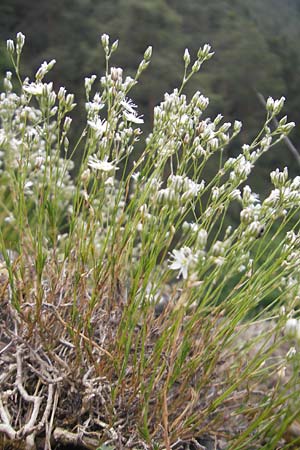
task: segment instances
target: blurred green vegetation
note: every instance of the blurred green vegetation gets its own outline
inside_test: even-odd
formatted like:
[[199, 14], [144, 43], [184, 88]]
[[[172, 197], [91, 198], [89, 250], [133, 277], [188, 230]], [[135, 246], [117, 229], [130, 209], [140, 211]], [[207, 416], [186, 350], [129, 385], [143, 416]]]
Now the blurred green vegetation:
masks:
[[[114, 58], [115, 65], [123, 67], [126, 74], [132, 74], [148, 45], [153, 45], [153, 56], [151, 66], [143, 76], [143, 80], [134, 91], [135, 99], [146, 118], [145, 132], [150, 131], [153, 107], [161, 100], [164, 93], [179, 85], [183, 71], [182, 55], [186, 46], [194, 56], [201, 44], [211, 43], [216, 55], [200, 72], [187, 87], [187, 96], [198, 89], [210, 98], [209, 115], [223, 114], [226, 121], [241, 120], [244, 125], [240, 139], [226, 151], [225, 157], [238, 153], [241, 144], [247, 143], [255, 136], [264, 117], [264, 110], [257, 97], [256, 91], [275, 98], [284, 95], [287, 99], [285, 110], [290, 119], [300, 124], [299, 100], [300, 70], [300, 0], [266, 0], [262, 2], [258, 0], [185, 0], [74, 0], [42, 0], [38, 3], [33, 0], [2, 0], [0, 7], [0, 69], [3, 74], [9, 63], [5, 50], [5, 41], [21, 31], [27, 36], [23, 59], [23, 75], [33, 76], [42, 61], [54, 58], [58, 61], [51, 75], [51, 79], [57, 88], [62, 85], [75, 94], [79, 106], [73, 117], [78, 126], [73, 128], [80, 132], [80, 124], [84, 117], [84, 77], [93, 74], [102, 75], [104, 67], [104, 60], [99, 43], [101, 34], [108, 33], [112, 39], [119, 39], [120, 50]], [[268, 191], [269, 173], [273, 168], [289, 166], [291, 176], [298, 174], [300, 168], [287, 147], [284, 142], [261, 160], [251, 179], [252, 187], [263, 195]], [[298, 125], [291, 137], [296, 147], [300, 148], [300, 129]]]

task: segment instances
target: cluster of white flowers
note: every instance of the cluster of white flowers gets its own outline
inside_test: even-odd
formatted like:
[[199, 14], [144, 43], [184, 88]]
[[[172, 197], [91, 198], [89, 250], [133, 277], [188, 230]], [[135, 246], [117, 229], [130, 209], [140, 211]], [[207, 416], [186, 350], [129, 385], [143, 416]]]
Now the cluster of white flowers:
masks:
[[160, 155], [168, 157], [174, 155], [183, 146], [187, 150], [193, 159], [201, 157], [208, 159], [210, 155], [226, 145], [241, 129], [241, 122], [235, 121], [232, 137], [228, 134], [231, 124], [229, 123], [220, 124], [223, 117], [219, 114], [213, 122], [209, 119], [202, 120], [201, 116], [208, 106], [210, 100], [197, 91], [189, 103], [185, 95], [179, 93], [177, 88], [170, 94], [166, 93], [164, 100], [160, 105], [154, 108], [154, 121], [153, 132], [148, 138], [147, 142], [150, 143], [155, 135], [155, 144], [160, 150]]
[[300, 200], [300, 177], [298, 176], [291, 180], [288, 177], [288, 169], [285, 167], [281, 173], [278, 168], [277, 170], [271, 173], [271, 180], [274, 185], [275, 189], [272, 190], [270, 194], [263, 203], [264, 206], [269, 207], [271, 211], [276, 211], [277, 216], [286, 214], [288, 209], [295, 208], [299, 204]]
[[198, 196], [203, 190], [205, 186], [204, 180], [201, 181], [201, 183], [197, 183], [191, 179], [186, 176], [178, 175], [169, 175], [167, 182], [167, 187], [163, 189], [157, 190], [156, 198], [159, 203], [165, 203], [178, 205], [185, 205], [187, 201], [191, 200]]
[[[75, 106], [73, 102], [74, 96], [61, 91], [57, 96], [54, 91], [52, 83], [42, 83], [42, 79], [46, 72], [51, 69], [53, 63], [49, 64], [44, 63], [36, 76], [36, 81], [31, 83], [27, 78], [23, 84], [23, 92], [20, 96], [12, 92], [11, 73], [7, 73], [4, 84], [6, 89], [0, 96], [0, 118], [1, 122], [0, 143], [1, 147], [0, 160], [1, 176], [6, 179], [6, 184], [14, 191], [13, 185], [16, 181], [15, 170], [19, 173], [22, 179], [24, 194], [37, 205], [39, 201], [39, 197], [43, 187], [47, 186], [49, 196], [55, 195], [60, 210], [64, 211], [70, 203], [74, 189], [74, 185], [70, 175], [73, 165], [72, 161], [60, 157], [60, 148], [67, 150], [68, 144], [67, 134], [72, 120], [66, 114]], [[64, 118], [61, 134], [59, 131], [58, 114], [61, 120]], [[32, 97], [37, 99], [39, 107], [33, 106]], [[56, 139], [60, 135], [60, 141]]]
[[[136, 112], [136, 106], [131, 99], [127, 98], [127, 93], [137, 81], [128, 76], [123, 82], [123, 71], [121, 68], [111, 67], [110, 73], [100, 79], [101, 82], [102, 92], [96, 92], [91, 100], [90, 95], [92, 87], [96, 79], [95, 75], [85, 79], [85, 84], [87, 100], [86, 104], [87, 118], [87, 123], [91, 132], [89, 139], [89, 145], [90, 153], [93, 153], [102, 160], [110, 155], [118, 162], [123, 156], [131, 153], [134, 147], [134, 143], [138, 141], [141, 131], [139, 127], [134, 128], [133, 126], [142, 124], [143, 120]], [[110, 104], [108, 118], [99, 116], [106, 103]]]

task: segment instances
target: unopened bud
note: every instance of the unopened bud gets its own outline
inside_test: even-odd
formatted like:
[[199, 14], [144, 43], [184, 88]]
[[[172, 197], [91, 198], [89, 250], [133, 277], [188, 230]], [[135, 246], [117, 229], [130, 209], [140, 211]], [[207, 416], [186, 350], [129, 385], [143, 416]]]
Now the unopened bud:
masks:
[[114, 41], [111, 47], [111, 52], [115, 52], [117, 50], [118, 46], [118, 40]]
[[239, 133], [242, 127], [242, 122], [237, 120], [234, 121], [233, 129], [235, 133]]
[[58, 92], [57, 96], [59, 100], [60, 101], [65, 100], [66, 93], [66, 89], [64, 87], [60, 87]]
[[270, 96], [267, 100], [266, 104], [266, 108], [268, 112], [273, 113], [274, 107], [274, 99], [271, 97]]
[[7, 39], [7, 51], [11, 54], [13, 54], [15, 50], [15, 48], [13, 40], [9, 39], [8, 41]]
[[106, 54], [107, 53], [109, 52], [109, 36], [107, 34], [103, 34], [101, 37], [101, 41], [103, 48]]
[[201, 48], [199, 49], [197, 55], [198, 59], [203, 61], [204, 60], [210, 59], [213, 56], [214, 52], [210, 52], [211, 48], [212, 47], [208, 44], [206, 44]]
[[186, 47], [184, 54], [183, 59], [185, 63], [185, 67], [186, 67], [190, 64], [190, 60], [191, 60], [189, 51]]
[[68, 116], [66, 116], [64, 122], [63, 128], [66, 133], [69, 131], [72, 121], [72, 119]]
[[294, 122], [290, 122], [285, 125], [280, 126], [280, 130], [284, 135], [289, 134], [294, 127], [295, 127], [295, 123]]
[[16, 42], [16, 50], [18, 55], [20, 55], [25, 42], [25, 36], [20, 32], [17, 33]]
[[196, 60], [192, 67], [192, 72], [195, 73], [199, 71], [201, 66], [201, 62], [198, 60]]
[[122, 78], [123, 72], [122, 68], [111, 67], [111, 78], [114, 82], [121, 81], [122, 81]]
[[286, 98], [282, 96], [279, 100], [275, 100], [274, 103], [274, 114], [276, 114], [276, 115], [280, 112], [284, 105], [285, 99]]
[[144, 58], [146, 61], [150, 60], [150, 59], [152, 55], [152, 46], [149, 46], [144, 53]]

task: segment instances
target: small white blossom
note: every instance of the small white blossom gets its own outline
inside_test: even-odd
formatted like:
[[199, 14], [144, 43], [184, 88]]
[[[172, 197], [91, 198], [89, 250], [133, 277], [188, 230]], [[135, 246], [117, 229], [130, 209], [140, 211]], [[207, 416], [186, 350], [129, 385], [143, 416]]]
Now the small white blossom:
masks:
[[107, 161], [107, 158], [103, 160], [98, 159], [97, 156], [89, 156], [88, 161], [88, 166], [95, 170], [105, 172], [111, 172], [115, 170], [118, 170], [118, 167], [115, 166], [114, 163]]
[[42, 95], [43, 93], [43, 84], [41, 83], [32, 83], [28, 84], [24, 84], [23, 86], [23, 90], [27, 93], [35, 96]]
[[181, 274], [184, 280], [188, 278], [188, 272], [191, 266], [197, 261], [197, 257], [189, 247], [185, 246], [178, 250], [174, 249], [171, 256], [172, 256], [173, 260], [174, 261], [170, 261], [169, 268], [172, 270], [179, 270], [179, 272], [177, 278], [179, 278]]
[[144, 120], [140, 117], [137, 116], [137, 113], [135, 109], [138, 107], [131, 101], [132, 100], [127, 99], [121, 102], [121, 104], [125, 110], [123, 113], [126, 119], [127, 120], [134, 123], [139, 124], [145, 123], [144, 122]]
[[141, 117], [142, 116], [138, 117], [137, 115], [129, 113], [125, 111], [123, 113], [127, 121], [137, 124], [141, 124], [145, 122], [144, 121]]
[[96, 132], [96, 135], [98, 138], [102, 136], [103, 134], [107, 129], [108, 124], [107, 123], [105, 120], [101, 120], [100, 118], [95, 118], [92, 122], [92, 120], [87, 121], [88, 125]]

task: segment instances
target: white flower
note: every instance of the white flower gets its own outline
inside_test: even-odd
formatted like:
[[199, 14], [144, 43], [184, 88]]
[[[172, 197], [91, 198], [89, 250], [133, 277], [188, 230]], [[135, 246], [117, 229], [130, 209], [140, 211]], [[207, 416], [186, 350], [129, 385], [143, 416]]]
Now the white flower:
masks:
[[135, 110], [137, 107], [138, 106], [134, 104], [132, 100], [127, 98], [121, 102], [121, 104], [127, 112], [131, 113], [132, 114], [136, 115], [136, 111]]
[[138, 107], [129, 99], [127, 99], [121, 102], [121, 104], [125, 110], [123, 113], [126, 119], [127, 120], [134, 123], [139, 124], [144, 123], [144, 120], [140, 117], [137, 116], [137, 112], [134, 110]]
[[139, 117], [136, 115], [129, 113], [125, 111], [123, 113], [127, 121], [134, 122], [132, 123], [140, 124], [144, 123], [144, 121], [141, 117], [141, 116]]
[[27, 93], [33, 95], [42, 95], [43, 91], [43, 86], [45, 86], [41, 83], [32, 83], [24, 85], [23, 86], [23, 90]]
[[170, 270], [179, 270], [179, 273], [177, 277], [178, 279], [182, 273], [183, 279], [187, 279], [188, 275], [188, 271], [191, 266], [197, 261], [197, 257], [192, 251], [189, 247], [185, 246], [178, 250], [174, 249], [172, 253], [173, 260], [169, 266]]
[[95, 170], [106, 172], [111, 172], [118, 169], [112, 162], [108, 162], [106, 157], [104, 160], [102, 160], [98, 159], [97, 156], [90, 156], [88, 159], [88, 166]]
[[96, 136], [99, 137], [107, 130], [107, 123], [104, 119], [103, 122], [100, 118], [96, 118], [92, 121], [87, 121], [88, 125], [94, 130], [96, 131]]

